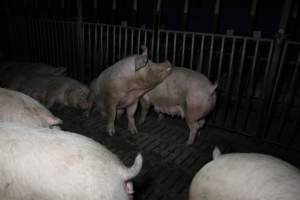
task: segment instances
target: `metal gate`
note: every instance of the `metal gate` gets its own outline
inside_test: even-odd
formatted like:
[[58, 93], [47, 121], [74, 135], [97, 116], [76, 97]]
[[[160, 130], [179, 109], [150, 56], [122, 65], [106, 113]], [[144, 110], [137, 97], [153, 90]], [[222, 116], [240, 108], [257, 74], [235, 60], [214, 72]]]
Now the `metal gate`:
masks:
[[[82, 81], [88, 83], [107, 67], [125, 56], [139, 52], [142, 43], [148, 46], [151, 60], [158, 61], [167, 59], [177, 66], [185, 67], [204, 73], [210, 80], [219, 82], [217, 105], [208, 122], [211, 125], [245, 135], [252, 136], [293, 149], [300, 150], [299, 123], [299, 99], [300, 95], [299, 80], [299, 62], [300, 44], [292, 41], [287, 41], [282, 37], [274, 40], [266, 38], [246, 37], [230, 35], [212, 34], [163, 30], [157, 30], [93, 23], [89, 23], [78, 21], [30, 20], [22, 30], [28, 39], [23, 48], [26, 49], [28, 60], [47, 63], [58, 66], [62, 65], [68, 68], [69, 75]], [[9, 40], [14, 40], [14, 33]]]

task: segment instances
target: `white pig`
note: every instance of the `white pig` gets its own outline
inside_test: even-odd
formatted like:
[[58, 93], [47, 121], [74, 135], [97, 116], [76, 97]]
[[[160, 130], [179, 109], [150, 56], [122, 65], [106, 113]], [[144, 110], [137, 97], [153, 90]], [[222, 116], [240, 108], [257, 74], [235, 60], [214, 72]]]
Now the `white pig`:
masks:
[[128, 121], [128, 128], [131, 133], [137, 133], [134, 116], [137, 108], [139, 98], [148, 91], [153, 88], [167, 77], [171, 71], [171, 65], [169, 61], [166, 61], [162, 63], [154, 63], [148, 59], [147, 48], [143, 46], [143, 51], [142, 55], [135, 55], [124, 58], [109, 67], [100, 74], [93, 84], [92, 91], [95, 97], [96, 110], [100, 111], [102, 116], [107, 118], [108, 121], [107, 130], [110, 136], [115, 133], [115, 128], [114, 123], [117, 113], [119, 113], [126, 109]]
[[189, 194], [189, 200], [300, 200], [300, 170], [286, 162], [268, 155], [253, 153], [236, 153], [221, 155], [219, 150], [215, 147], [214, 154], [214, 159], [203, 167], [194, 177], [191, 184]]
[[0, 123], [0, 194], [1, 200], [128, 200], [133, 192], [132, 183], [129, 181], [138, 174], [142, 167], [142, 157], [140, 153], [136, 158], [133, 165], [128, 168], [112, 153], [102, 145], [87, 137], [74, 133], [51, 129], [39, 128], [29, 128], [6, 123]]
[[167, 77], [158, 85], [153, 89], [146, 93], [140, 100], [142, 108], [141, 117], [138, 123], [142, 123], [144, 122], [150, 106], [153, 105], [156, 112], [184, 118], [190, 130], [189, 137], [186, 144], [192, 144], [196, 138], [197, 132], [199, 135], [198, 129], [202, 127], [205, 122], [205, 118], [215, 106], [216, 98], [216, 93], [217, 83], [213, 84], [201, 73], [181, 67], [173, 67], [171, 74]]
[[19, 92], [7, 89], [0, 88], [0, 121], [17, 123], [32, 127], [42, 127], [46, 128], [58, 126], [60, 124], [62, 124], [62, 120], [56, 117], [48, 110], [38, 102], [30, 97], [26, 95]]

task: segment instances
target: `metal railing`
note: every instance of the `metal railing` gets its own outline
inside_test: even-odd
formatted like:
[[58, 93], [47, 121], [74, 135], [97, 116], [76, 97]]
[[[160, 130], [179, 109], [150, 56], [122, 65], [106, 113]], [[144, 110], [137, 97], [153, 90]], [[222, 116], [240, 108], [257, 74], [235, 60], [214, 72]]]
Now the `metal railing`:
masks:
[[293, 144], [300, 144], [300, 139], [296, 134], [299, 130], [299, 94], [299, 66], [300, 44], [282, 39], [281, 41], [265, 38], [247, 37], [228, 35], [162, 30], [156, 30], [121, 26], [82, 22], [43, 20], [30, 20], [26, 25], [27, 45], [22, 48], [27, 49], [29, 60], [33, 61], [65, 66], [68, 68], [69, 75], [83, 82], [88, 83], [106, 68], [125, 56], [138, 53], [142, 44], [147, 45], [151, 60], [158, 61], [168, 59], [176, 66], [186, 67], [204, 74], [212, 81], [218, 81], [218, 99], [216, 108], [209, 120], [209, 124], [245, 135], [259, 137], [264, 140], [282, 145], [286, 147], [300, 148]]

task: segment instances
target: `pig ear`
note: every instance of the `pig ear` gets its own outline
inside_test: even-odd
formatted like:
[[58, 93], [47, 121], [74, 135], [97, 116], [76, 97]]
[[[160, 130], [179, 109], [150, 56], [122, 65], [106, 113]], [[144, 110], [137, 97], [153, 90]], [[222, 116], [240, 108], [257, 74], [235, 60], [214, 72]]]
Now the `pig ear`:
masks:
[[212, 86], [210, 90], [211, 90], [211, 93], [215, 92], [215, 91], [218, 86], [218, 81], [215, 81], [215, 82]]
[[135, 57], [135, 71], [137, 71], [142, 68], [145, 67], [148, 62], [148, 57], [144, 55], [139, 55]]

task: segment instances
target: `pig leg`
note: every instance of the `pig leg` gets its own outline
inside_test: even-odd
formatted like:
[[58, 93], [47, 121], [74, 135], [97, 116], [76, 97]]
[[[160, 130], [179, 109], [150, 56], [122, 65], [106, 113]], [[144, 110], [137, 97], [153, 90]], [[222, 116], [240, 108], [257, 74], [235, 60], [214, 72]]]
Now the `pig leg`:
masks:
[[198, 129], [204, 125], [205, 121], [204, 119], [198, 121], [199, 117], [197, 116], [202, 116], [202, 114], [200, 110], [202, 108], [196, 107], [191, 107], [187, 110], [186, 115], [186, 122], [190, 130], [189, 137], [187, 143], [189, 145], [193, 144], [197, 135]]
[[161, 112], [160, 114], [159, 112], [157, 121], [159, 122], [163, 120], [164, 120], [165, 117], [164, 116]]
[[149, 100], [145, 95], [140, 101], [142, 109], [141, 111], [141, 115], [139, 120], [139, 124], [140, 124], [144, 123], [150, 107], [151, 105], [150, 101]]
[[114, 122], [116, 118], [116, 111], [117, 113], [116, 105], [110, 105], [107, 111], [107, 117], [108, 115], [107, 120], [108, 120], [107, 131], [111, 137], [112, 136], [115, 134], [115, 127]]
[[138, 103], [139, 102], [136, 102], [134, 103], [128, 107], [126, 108], [128, 121], [128, 127], [129, 131], [133, 134], [136, 134], [138, 132], [135, 124], [135, 120], [134, 115], [136, 111]]

